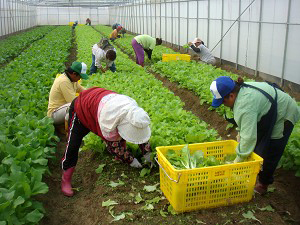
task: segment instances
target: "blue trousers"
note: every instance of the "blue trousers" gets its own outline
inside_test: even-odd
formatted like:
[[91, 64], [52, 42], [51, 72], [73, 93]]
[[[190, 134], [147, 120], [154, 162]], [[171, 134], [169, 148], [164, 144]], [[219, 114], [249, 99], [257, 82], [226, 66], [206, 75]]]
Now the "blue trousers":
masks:
[[[90, 68], [90, 72], [89, 74], [91, 75], [97, 72], [97, 67], [95, 65], [95, 56], [96, 55], [92, 54], [92, 64]], [[117, 71], [116, 70], [116, 66], [114, 62], [111, 67], [108, 68], [113, 72]]]

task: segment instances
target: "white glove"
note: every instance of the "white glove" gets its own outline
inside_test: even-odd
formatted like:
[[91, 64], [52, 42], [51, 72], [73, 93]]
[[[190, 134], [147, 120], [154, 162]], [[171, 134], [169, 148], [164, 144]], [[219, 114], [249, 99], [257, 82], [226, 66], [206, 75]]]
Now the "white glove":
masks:
[[142, 166], [139, 161], [135, 158], [134, 159], [130, 165], [131, 167], [138, 168], [142, 168]]
[[143, 156], [146, 162], [148, 162], [152, 163], [150, 156], [151, 156], [151, 152], [148, 152]]

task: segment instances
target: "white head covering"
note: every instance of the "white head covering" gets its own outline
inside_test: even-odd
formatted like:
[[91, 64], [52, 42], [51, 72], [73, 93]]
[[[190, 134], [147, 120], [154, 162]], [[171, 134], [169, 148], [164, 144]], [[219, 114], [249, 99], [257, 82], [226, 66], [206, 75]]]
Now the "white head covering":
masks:
[[194, 44], [198, 42], [202, 43], [201, 42], [203, 41], [199, 38], [195, 38], [193, 42], [192, 43]]
[[146, 112], [141, 108], [137, 104], [135, 100], [127, 96], [118, 94], [107, 101], [101, 110], [100, 117], [99, 121], [101, 130], [107, 133], [117, 129], [121, 137], [127, 141], [136, 144], [141, 144], [147, 142], [150, 138], [151, 134], [150, 123], [150, 118]]

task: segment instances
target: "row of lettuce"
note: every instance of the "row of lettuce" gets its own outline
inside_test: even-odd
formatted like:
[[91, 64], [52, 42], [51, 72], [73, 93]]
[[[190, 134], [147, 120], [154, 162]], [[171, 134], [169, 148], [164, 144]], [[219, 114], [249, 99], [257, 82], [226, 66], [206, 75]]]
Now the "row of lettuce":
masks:
[[11, 36], [1, 41], [0, 42], [0, 65], [8, 62], [13, 58], [17, 56], [26, 48], [35, 41], [36, 41], [42, 38], [56, 27], [52, 26], [41, 26], [43, 27], [38, 27], [34, 28], [29, 31], [16, 35]]
[[[37, 224], [43, 216], [45, 212], [41, 203], [35, 200], [35, 196], [48, 192], [48, 187], [42, 180], [42, 176], [49, 171], [48, 166], [48, 159], [54, 156], [56, 143], [60, 140], [54, 135], [54, 128], [51, 119], [45, 117], [47, 108], [49, 92], [56, 73], [64, 70], [64, 63], [68, 57], [71, 44], [72, 32], [70, 27], [43, 27], [30, 31], [28, 35], [24, 34], [20, 35], [20, 41], [23, 41], [22, 37], [36, 37], [35, 31], [43, 33], [44, 37], [32, 43], [30, 46], [11, 62], [1, 69], [0, 86], [0, 163], [0, 224]], [[31, 38], [23, 40], [26, 42]]]
[[[164, 46], [156, 46], [153, 52], [153, 56], [151, 60], [147, 59], [145, 64], [148, 71], [157, 73], [164, 77], [167, 77], [170, 81], [178, 83], [179, 86], [187, 89], [195, 93], [195, 95], [199, 96], [199, 100], [201, 104], [206, 104], [211, 105], [212, 101], [212, 97], [209, 88], [211, 82], [220, 76], [229, 76], [236, 81], [238, 75], [214, 67], [210, 65], [202, 64], [198, 63], [195, 61], [188, 62], [184, 61], [161, 62], [162, 54], [180, 54]], [[300, 176], [300, 122], [298, 122], [295, 127], [285, 151], [280, 163], [283, 168], [296, 170], [296, 176]], [[118, 46], [131, 57], [135, 56], [131, 43], [133, 35], [126, 34], [125, 38], [120, 38], [115, 40], [114, 43]], [[99, 25], [94, 28], [107, 37], [111, 32], [111, 28], [106, 26]], [[232, 117], [232, 113], [227, 107], [222, 106], [217, 109], [217, 112], [221, 115], [227, 114]], [[251, 81], [251, 79], [243, 78], [247, 81]]]

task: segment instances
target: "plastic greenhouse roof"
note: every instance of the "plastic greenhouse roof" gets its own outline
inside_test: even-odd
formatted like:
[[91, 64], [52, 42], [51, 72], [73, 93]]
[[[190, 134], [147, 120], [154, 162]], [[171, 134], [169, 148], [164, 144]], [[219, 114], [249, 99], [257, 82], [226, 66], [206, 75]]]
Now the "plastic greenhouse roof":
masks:
[[107, 7], [114, 6], [123, 5], [142, 2], [142, 1], [147, 2], [151, 1], [149, 0], [102, 0], [15, 0], [15, 1], [24, 3], [30, 5], [38, 6], [59, 7], [90, 7], [88, 8], [95, 7]]

